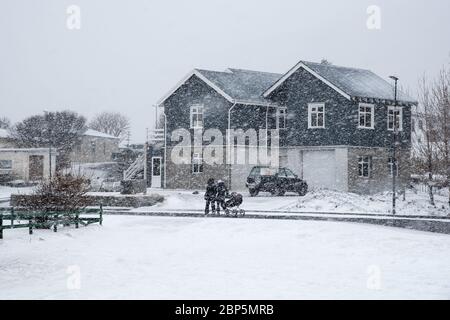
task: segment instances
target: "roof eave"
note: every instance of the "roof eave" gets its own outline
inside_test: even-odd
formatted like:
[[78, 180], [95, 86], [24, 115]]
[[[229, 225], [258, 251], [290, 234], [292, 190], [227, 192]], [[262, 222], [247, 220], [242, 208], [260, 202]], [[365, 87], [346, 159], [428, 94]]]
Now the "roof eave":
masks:
[[206, 77], [198, 70], [194, 69], [191, 71], [185, 76], [168, 92], [157, 102], [157, 106], [159, 107], [160, 106], [171, 96], [188, 80], [194, 75], [196, 76], [204, 82], [218, 93], [227, 100], [232, 103], [234, 103], [234, 99], [229, 95], [226, 93]]
[[413, 101], [399, 100], [395, 101], [394, 99], [376, 98], [371, 97], [353, 96], [352, 95], [351, 100], [356, 101], [371, 103], [380, 103], [394, 105], [396, 101], [398, 105], [402, 105], [411, 106], [417, 105], [418, 103], [417, 101]]

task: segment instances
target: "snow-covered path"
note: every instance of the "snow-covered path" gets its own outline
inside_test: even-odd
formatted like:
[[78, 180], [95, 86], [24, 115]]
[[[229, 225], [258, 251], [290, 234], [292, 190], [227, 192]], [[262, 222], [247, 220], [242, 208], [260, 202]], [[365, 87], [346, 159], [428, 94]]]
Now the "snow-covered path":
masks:
[[[0, 242], [0, 299], [31, 298], [51, 298], [64, 299], [81, 298], [228, 299], [354, 298], [358, 299], [371, 298], [433, 298], [450, 299], [450, 236], [376, 226], [333, 222], [178, 218], [121, 216], [105, 216], [104, 227], [93, 225], [81, 229], [63, 228], [57, 233], [39, 230], [31, 237], [23, 230], [6, 231], [5, 239]], [[77, 287], [77, 270], [80, 271], [81, 289], [68, 289], [67, 284]]]
[[[246, 211], [257, 210], [269, 211], [274, 210], [276, 211], [309, 212], [351, 213], [390, 214], [392, 197], [391, 193], [381, 193], [373, 195], [360, 195], [352, 193], [339, 192], [328, 190], [316, 190], [307, 193], [303, 198], [293, 193], [289, 193], [283, 197], [271, 196], [270, 193], [262, 193], [256, 197], [250, 197], [247, 191], [243, 193], [244, 199], [242, 206]], [[427, 193], [415, 193], [408, 190], [405, 202], [401, 196], [397, 203], [397, 215], [420, 215], [443, 216], [450, 215], [450, 211], [447, 203], [448, 197], [444, 195], [435, 195], [436, 206], [432, 207], [429, 202]], [[165, 198], [164, 202], [159, 203], [152, 207], [144, 207], [131, 210], [139, 212], [161, 210], [204, 210], [203, 192], [194, 195], [192, 191], [176, 190], [149, 189], [147, 194], [156, 193], [163, 195]]]

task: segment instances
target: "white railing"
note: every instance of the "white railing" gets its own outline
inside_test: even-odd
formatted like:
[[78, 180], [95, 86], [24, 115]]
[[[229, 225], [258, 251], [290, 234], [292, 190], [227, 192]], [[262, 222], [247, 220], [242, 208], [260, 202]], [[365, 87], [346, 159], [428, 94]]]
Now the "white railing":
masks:
[[144, 171], [145, 161], [145, 154], [142, 154], [138, 156], [138, 157], [123, 173], [123, 179], [126, 180], [131, 180], [135, 178], [138, 174]]
[[163, 142], [165, 137], [164, 133], [164, 129], [154, 129], [149, 132], [149, 142]]

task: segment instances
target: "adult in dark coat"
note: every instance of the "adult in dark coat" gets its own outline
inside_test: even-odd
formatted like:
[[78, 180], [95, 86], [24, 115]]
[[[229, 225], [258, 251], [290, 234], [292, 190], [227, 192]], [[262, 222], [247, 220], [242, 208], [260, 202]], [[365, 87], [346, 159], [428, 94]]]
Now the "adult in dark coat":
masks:
[[225, 204], [225, 200], [228, 196], [228, 190], [224, 182], [225, 181], [219, 180], [217, 184], [217, 191], [216, 200], [217, 210], [217, 214], [220, 214], [220, 208], [224, 209], [225, 211], [226, 207]]
[[215, 182], [213, 178], [210, 178], [207, 183], [206, 190], [204, 197], [204, 198], [206, 200], [205, 213], [206, 216], [209, 212], [209, 208], [211, 205], [211, 210], [214, 214], [215, 208], [215, 203], [217, 191], [217, 188]]

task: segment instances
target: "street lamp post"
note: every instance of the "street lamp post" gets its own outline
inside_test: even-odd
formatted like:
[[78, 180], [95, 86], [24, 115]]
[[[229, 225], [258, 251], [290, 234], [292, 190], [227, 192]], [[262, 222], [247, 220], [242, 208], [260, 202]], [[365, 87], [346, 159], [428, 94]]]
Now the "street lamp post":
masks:
[[51, 182], [52, 178], [52, 139], [51, 130], [52, 130], [50, 122], [50, 115], [48, 111], [46, 110], [44, 110], [46, 125], [47, 134], [49, 146], [49, 179]]
[[397, 89], [398, 77], [394, 76], [390, 76], [391, 79], [394, 80], [395, 84], [394, 89], [394, 100], [393, 123], [393, 136], [392, 159], [392, 189], [393, 193], [392, 198], [392, 214], [395, 215], [396, 213], [396, 174], [397, 170], [396, 151], [397, 136], [398, 132], [397, 119]]

